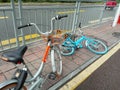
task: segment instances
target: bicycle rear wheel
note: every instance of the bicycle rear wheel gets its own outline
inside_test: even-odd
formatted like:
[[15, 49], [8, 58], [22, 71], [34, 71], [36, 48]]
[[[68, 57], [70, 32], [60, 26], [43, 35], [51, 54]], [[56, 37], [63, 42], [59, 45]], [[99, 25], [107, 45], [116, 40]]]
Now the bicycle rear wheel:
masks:
[[51, 50], [51, 55], [52, 65], [52, 69], [54, 73], [55, 71], [58, 76], [62, 74], [62, 61], [61, 54], [58, 47], [57, 46], [53, 46], [53, 48]]
[[96, 54], [105, 54], [108, 50], [107, 46], [101, 41], [96, 39], [91, 39], [93, 40], [86, 40], [86, 47], [91, 51]]
[[75, 50], [73, 47], [69, 46], [61, 46], [61, 54], [65, 56], [68, 56], [73, 54]]
[[[6, 85], [1, 88], [0, 89], [1, 90], [14, 90], [14, 89], [17, 85], [17, 83], [11, 83], [7, 85]], [[27, 90], [27, 89], [24, 85], [21, 90]]]

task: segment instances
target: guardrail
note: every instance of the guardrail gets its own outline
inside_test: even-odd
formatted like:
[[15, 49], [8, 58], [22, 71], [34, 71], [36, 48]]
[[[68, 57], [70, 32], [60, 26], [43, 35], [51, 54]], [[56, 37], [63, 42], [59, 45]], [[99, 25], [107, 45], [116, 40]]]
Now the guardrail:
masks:
[[[108, 10], [104, 10], [104, 5], [85, 5], [80, 3], [79, 5], [75, 4], [67, 5], [58, 5], [40, 6], [22, 6], [21, 10], [18, 10], [21, 8], [16, 8], [15, 5], [12, 9], [10, 5], [10, 7], [6, 7], [0, 8], [0, 13], [1, 11], [0, 18], [0, 26], [1, 30], [0, 40], [0, 51], [16, 47], [19, 45], [24, 44], [29, 44], [35, 42], [35, 41], [40, 39], [38, 34], [34, 27], [29, 28], [25, 28], [21, 30], [17, 30], [17, 27], [21, 24], [25, 25], [24, 24], [32, 22], [35, 23], [37, 23], [40, 29], [44, 31], [49, 30], [50, 30], [50, 18], [58, 14], [68, 14], [68, 18], [66, 18], [60, 21], [55, 23], [55, 28], [53, 29], [61, 29], [65, 31], [72, 31], [72, 29], [74, 29], [77, 27], [79, 22], [82, 22], [82, 27], [100, 23], [102, 21], [113, 19], [116, 9], [115, 9], [112, 11]], [[73, 27], [73, 26], [77, 26], [74, 28]], [[17, 40], [16, 37], [16, 33], [17, 35]], [[20, 43], [17, 43], [18, 42]]]
[[[5, 46], [3, 46], [7, 44], [8, 45], [9, 43], [9, 47], [7, 46], [9, 49], [11, 46], [10, 41], [11, 43], [10, 38], [15, 38], [14, 30], [13, 25], [13, 23], [12, 16], [13, 18], [12, 13], [12, 9], [9, 7], [10, 8], [6, 7], [0, 7], [0, 50], [4, 50]], [[11, 33], [8, 31], [11, 30]], [[9, 37], [10, 36], [12, 37]]]

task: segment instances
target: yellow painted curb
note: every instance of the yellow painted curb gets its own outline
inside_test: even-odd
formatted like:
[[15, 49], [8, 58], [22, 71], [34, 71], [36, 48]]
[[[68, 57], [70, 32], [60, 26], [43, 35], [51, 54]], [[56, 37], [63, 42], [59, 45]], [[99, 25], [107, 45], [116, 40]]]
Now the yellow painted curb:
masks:
[[[16, 43], [16, 38], [12, 38], [12, 39], [1, 41], [1, 45], [4, 45]], [[26, 39], [24, 40], [28, 40], [36, 38], [40, 36], [39, 34], [30, 34], [28, 36], [27, 34], [24, 38]], [[19, 41], [22, 41], [22, 37], [19, 37]]]
[[0, 19], [7, 19], [8, 17], [7, 16], [3, 17], [5, 16], [0, 16]]
[[[16, 43], [16, 38], [12, 38], [10, 39], [1, 41], [0, 44], [0, 45], [4, 46], [5, 45], [12, 44]], [[38, 34], [30, 34], [25, 36], [24, 35], [25, 40], [28, 40], [40, 37], [40, 35]], [[69, 30], [63, 30], [62, 34], [63, 33], [65, 33], [71, 31]], [[22, 37], [19, 37], [19, 38], [20, 43], [23, 39]]]
[[78, 86], [84, 81], [98, 68], [106, 61], [116, 52], [120, 49], [120, 43], [118, 44], [113, 48], [106, 54], [101, 57], [88, 67], [79, 74], [77, 76], [67, 83], [62, 87], [58, 90], [73, 90]]
[[[76, 11], [67, 11], [63, 12], [58, 12], [55, 14], [65, 14], [74, 13]], [[85, 10], [80, 10], [80, 12], [85, 12]]]

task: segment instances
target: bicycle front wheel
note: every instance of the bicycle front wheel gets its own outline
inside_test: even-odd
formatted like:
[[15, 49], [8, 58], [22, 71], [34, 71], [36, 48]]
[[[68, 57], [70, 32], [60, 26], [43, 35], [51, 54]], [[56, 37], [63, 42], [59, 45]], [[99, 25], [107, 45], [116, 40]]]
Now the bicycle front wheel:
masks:
[[[14, 90], [14, 89], [17, 85], [17, 83], [10, 83], [10, 84], [3, 86], [5, 87], [0, 88], [0, 90]], [[24, 85], [21, 90], [27, 90], [27, 89]]]
[[51, 54], [52, 68], [53, 72], [57, 72], [56, 73], [58, 76], [62, 74], [62, 60], [60, 51], [58, 47], [57, 46], [53, 46], [51, 50]]
[[96, 39], [92, 39], [90, 40], [86, 40], [86, 47], [91, 51], [96, 54], [105, 54], [108, 50], [107, 46], [101, 41]]
[[74, 47], [68, 46], [61, 46], [61, 54], [65, 56], [68, 56], [73, 54], [75, 50]]

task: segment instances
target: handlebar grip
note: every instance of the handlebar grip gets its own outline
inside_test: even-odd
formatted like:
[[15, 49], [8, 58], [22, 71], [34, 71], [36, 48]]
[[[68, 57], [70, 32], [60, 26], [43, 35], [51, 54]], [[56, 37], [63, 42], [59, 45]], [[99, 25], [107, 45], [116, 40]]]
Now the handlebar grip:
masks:
[[19, 26], [18, 29], [25, 28], [23, 27], [33, 26], [31, 24], [27, 24], [25, 25]]
[[68, 17], [68, 15], [58, 15], [54, 18], [57, 20], [59, 20], [63, 18]]

